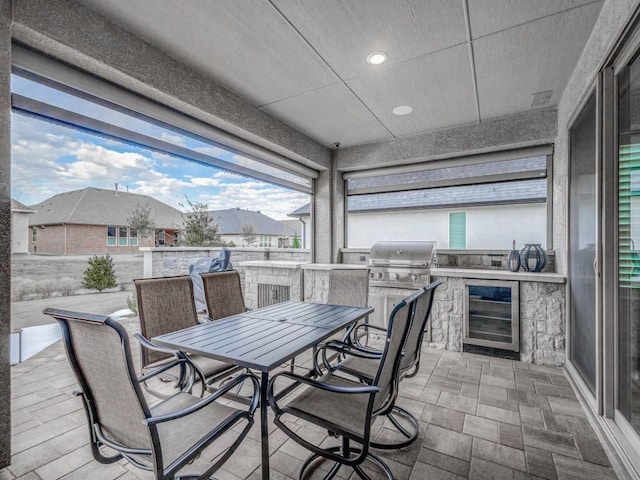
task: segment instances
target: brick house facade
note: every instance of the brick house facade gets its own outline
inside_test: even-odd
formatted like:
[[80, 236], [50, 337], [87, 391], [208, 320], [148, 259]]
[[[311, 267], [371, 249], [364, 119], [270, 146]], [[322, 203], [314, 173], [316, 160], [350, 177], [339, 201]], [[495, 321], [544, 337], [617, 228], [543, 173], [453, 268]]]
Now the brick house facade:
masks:
[[[31, 207], [35, 212], [31, 217], [29, 223], [29, 252], [36, 254], [72, 255], [77, 254], [109, 254], [130, 253], [142, 247], [161, 245], [176, 246], [178, 233], [182, 228], [182, 215], [180, 211], [148, 196], [88, 187], [84, 189], [59, 194]], [[155, 234], [147, 238], [143, 238], [127, 225], [127, 220], [131, 212], [137, 206], [149, 207], [156, 224]]]

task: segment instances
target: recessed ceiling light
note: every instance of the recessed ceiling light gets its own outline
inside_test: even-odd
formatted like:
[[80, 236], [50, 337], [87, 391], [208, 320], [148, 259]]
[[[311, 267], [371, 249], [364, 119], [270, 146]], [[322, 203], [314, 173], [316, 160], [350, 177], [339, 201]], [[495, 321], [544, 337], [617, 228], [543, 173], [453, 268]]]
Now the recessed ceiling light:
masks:
[[367, 57], [367, 62], [374, 65], [378, 65], [384, 63], [387, 59], [388, 57], [386, 53], [379, 51], [380, 52], [376, 52], [370, 53]]
[[412, 107], [408, 106], [396, 106], [392, 111], [393, 114], [398, 115], [406, 115], [412, 112], [413, 111]]

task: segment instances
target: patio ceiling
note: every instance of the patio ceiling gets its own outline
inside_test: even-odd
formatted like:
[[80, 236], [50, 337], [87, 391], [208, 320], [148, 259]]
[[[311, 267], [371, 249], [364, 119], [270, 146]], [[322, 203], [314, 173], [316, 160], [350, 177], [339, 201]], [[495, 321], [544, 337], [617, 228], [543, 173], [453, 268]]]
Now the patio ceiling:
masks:
[[[196, 0], [177, 2], [170, 0], [84, 0], [80, 1], [186, 64], [201, 71], [246, 100], [328, 147], [339, 141], [342, 147], [392, 139], [400, 136], [468, 124], [557, 105], [598, 16], [602, 2], [587, 0], [311, 0]], [[387, 52], [388, 62], [377, 66], [366, 63], [367, 54], [375, 51]], [[412, 106], [414, 112], [403, 116], [393, 115], [392, 108], [402, 105]], [[531, 96], [546, 91], [549, 99]]]

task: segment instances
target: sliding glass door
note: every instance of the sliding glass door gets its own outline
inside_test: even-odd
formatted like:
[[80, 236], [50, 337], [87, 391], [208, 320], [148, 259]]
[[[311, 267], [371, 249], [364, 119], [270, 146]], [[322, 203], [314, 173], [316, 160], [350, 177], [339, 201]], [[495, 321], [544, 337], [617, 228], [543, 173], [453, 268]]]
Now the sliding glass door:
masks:
[[597, 173], [596, 136], [596, 96], [593, 92], [570, 129], [569, 186], [569, 288], [570, 312], [569, 356], [572, 363], [594, 396], [596, 389], [596, 358], [597, 280], [595, 268], [597, 237], [597, 202], [598, 198], [596, 184]]
[[640, 433], [640, 261], [640, 59], [636, 56], [618, 75], [618, 168], [617, 203], [618, 209], [617, 246], [618, 345], [618, 409], [636, 432]]

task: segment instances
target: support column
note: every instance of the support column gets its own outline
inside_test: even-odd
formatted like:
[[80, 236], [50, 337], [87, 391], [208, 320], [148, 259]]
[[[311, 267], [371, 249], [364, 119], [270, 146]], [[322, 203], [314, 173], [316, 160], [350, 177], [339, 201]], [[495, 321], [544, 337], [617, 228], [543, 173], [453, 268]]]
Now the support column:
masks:
[[345, 229], [345, 215], [344, 184], [341, 174], [335, 167], [334, 151], [332, 151], [331, 165], [329, 169], [320, 172], [320, 176], [315, 180], [312, 206], [313, 236], [312, 241], [313, 261], [317, 263], [339, 263], [339, 250], [344, 247]]
[[11, 270], [11, 233], [10, 162], [11, 142], [10, 129], [11, 101], [10, 97], [11, 45], [12, 0], [0, 0], [0, 279], [0, 345], [0, 469], [10, 464], [11, 438], [10, 403], [11, 395], [10, 372], [10, 358], [9, 351], [11, 322], [10, 318], [11, 296], [10, 278]]

